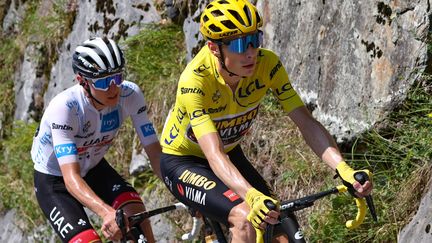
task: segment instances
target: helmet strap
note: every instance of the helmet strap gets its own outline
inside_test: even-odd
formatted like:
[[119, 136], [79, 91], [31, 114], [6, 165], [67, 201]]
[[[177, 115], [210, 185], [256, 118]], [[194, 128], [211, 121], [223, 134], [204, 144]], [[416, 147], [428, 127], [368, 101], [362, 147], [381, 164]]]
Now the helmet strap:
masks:
[[85, 90], [91, 99], [95, 101], [99, 104], [103, 106], [105, 106], [105, 104], [104, 104], [97, 99], [93, 96], [91, 91], [89, 82], [88, 80], [84, 80], [86, 79], [80, 75], [78, 75], [77, 78], [79, 82], [79, 83]]
[[[221, 63], [223, 69], [227, 71], [230, 77], [235, 76], [239, 76], [239, 75], [234, 73], [229, 70], [228, 69], [225, 64], [224, 59], [224, 57], [222, 49], [222, 44], [218, 44], [219, 51], [220, 55], [218, 58], [220, 63]], [[244, 75], [243, 78], [245, 78]]]

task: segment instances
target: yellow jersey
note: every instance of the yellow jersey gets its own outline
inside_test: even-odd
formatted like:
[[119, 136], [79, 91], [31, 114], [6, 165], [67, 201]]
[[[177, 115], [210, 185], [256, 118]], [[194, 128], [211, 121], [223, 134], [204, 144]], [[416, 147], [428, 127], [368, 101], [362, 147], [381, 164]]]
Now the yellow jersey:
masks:
[[203, 153], [197, 141], [203, 135], [214, 132], [218, 132], [224, 145], [224, 151], [228, 152], [238, 144], [243, 136], [248, 132], [257, 115], [259, 106], [268, 90], [271, 90], [286, 112], [305, 105], [291, 85], [286, 71], [277, 55], [268, 49], [259, 48], [256, 67], [253, 76], [241, 78], [234, 93], [217, 71], [217, 59], [205, 45], [187, 66], [181, 75], [178, 84], [175, 103], [166, 120], [160, 142], [164, 153], [178, 155], [192, 155], [205, 158]]

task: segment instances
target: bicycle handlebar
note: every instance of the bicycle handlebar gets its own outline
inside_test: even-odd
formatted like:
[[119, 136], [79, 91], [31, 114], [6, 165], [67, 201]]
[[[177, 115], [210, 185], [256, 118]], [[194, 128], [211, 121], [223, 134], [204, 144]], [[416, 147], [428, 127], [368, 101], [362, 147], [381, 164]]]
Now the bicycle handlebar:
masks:
[[[346, 192], [349, 189], [343, 185], [338, 186], [325, 191], [314, 194], [298, 199], [282, 202], [280, 208], [281, 211], [288, 211], [292, 212], [300, 210], [313, 205], [315, 201], [330, 194], [334, 194]], [[357, 214], [354, 220], [348, 220], [346, 223], [346, 228], [353, 229], [359, 226], [364, 220], [366, 213], [366, 200], [363, 198], [354, 198], [357, 208]]]
[[[354, 198], [357, 208], [357, 214], [354, 220], [348, 220], [345, 224], [348, 229], [354, 229], [361, 225], [363, 222], [365, 218], [366, 212], [366, 200], [363, 198]], [[345, 192], [349, 189], [346, 186], [342, 185], [336, 187], [337, 191], [341, 193]]]
[[[155, 209], [150, 211], [146, 211], [132, 215], [128, 217], [127, 216], [128, 222], [127, 220], [129, 228], [131, 228], [138, 224], [139, 224], [144, 220], [153, 216], [156, 215], [166, 212], [178, 209], [188, 209], [188, 207], [182, 203], [179, 202], [172, 205], [160, 208]], [[122, 233], [122, 237], [120, 241], [122, 242], [126, 242], [127, 240], [127, 230], [125, 218], [123, 213], [123, 209], [119, 208], [116, 212], [116, 222], [120, 229]], [[200, 225], [197, 225], [198, 229], [199, 229]], [[194, 236], [196, 236], [196, 233], [194, 233]], [[199, 231], [197, 230], [195, 229], [195, 231]], [[190, 235], [192, 235], [191, 232]]]

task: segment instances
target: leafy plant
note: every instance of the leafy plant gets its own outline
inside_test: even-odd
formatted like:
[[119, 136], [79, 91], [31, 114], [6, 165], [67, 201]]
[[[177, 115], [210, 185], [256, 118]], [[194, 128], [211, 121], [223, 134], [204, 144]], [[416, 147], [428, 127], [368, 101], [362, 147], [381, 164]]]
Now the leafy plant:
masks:
[[2, 154], [0, 154], [0, 196], [4, 208], [8, 209], [15, 208], [26, 221], [30, 222], [33, 227], [42, 222], [41, 210], [37, 204], [33, 191], [33, 163], [30, 157], [30, 152], [32, 143], [32, 139], [37, 126], [37, 124], [26, 124], [20, 121], [15, 121], [11, 134], [8, 139], [0, 142], [4, 149]]
[[379, 219], [378, 223], [371, 222], [369, 214], [365, 224], [358, 230], [350, 232], [340, 226], [345, 217], [339, 209], [339, 198], [332, 199], [332, 207], [311, 215], [311, 230], [310, 237], [312, 242], [396, 242], [398, 233], [402, 227], [406, 225], [417, 208], [426, 184], [431, 176], [432, 140], [432, 118], [428, 116], [432, 109], [432, 83], [430, 78], [426, 75], [413, 86], [404, 103], [396, 110], [380, 126], [362, 135], [354, 145], [351, 153], [346, 155], [351, 157], [350, 164], [356, 168], [370, 167], [374, 172], [374, 192], [375, 202]]

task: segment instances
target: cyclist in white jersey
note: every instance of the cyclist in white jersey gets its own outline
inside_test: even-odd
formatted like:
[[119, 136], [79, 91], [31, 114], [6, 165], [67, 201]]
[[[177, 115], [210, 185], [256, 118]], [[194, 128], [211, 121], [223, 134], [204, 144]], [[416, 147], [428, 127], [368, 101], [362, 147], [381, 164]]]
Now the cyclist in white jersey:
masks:
[[[75, 49], [72, 65], [78, 84], [65, 90], [52, 99], [45, 111], [34, 139], [31, 153], [35, 171], [34, 180], [37, 199], [45, 215], [63, 242], [101, 242], [100, 238], [90, 223], [83, 208], [84, 205], [102, 218], [102, 234], [110, 240], [119, 240], [122, 234], [115, 221], [116, 210], [121, 207], [127, 215], [144, 211], [145, 207], [139, 195], [108, 163], [104, 157], [124, 120], [129, 117], [132, 119], [133, 125], [144, 148], [149, 157], [154, 172], [160, 177], [159, 161], [161, 150], [154, 128], [147, 115], [147, 106], [142, 92], [136, 84], [123, 80], [124, 60], [123, 53], [114, 41], [105, 37], [89, 39]], [[148, 220], [141, 224], [141, 231], [150, 242], [155, 242], [151, 227]]]

